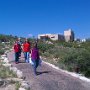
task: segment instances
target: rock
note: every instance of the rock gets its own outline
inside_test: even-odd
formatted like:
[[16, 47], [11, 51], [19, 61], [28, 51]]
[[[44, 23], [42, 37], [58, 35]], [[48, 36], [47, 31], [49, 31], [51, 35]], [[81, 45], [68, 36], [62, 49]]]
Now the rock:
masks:
[[8, 82], [9, 81], [21, 82], [23, 81], [23, 79], [15, 78], [7, 78]]
[[11, 64], [3, 64], [3, 66], [7, 67], [11, 67]]
[[4, 84], [4, 80], [2, 79], [0, 79], [0, 86], [3, 86]]
[[27, 90], [25, 89], [21, 87], [20, 86], [19, 90]]
[[23, 76], [22, 71], [19, 70], [18, 69], [16, 73], [18, 78], [23, 78]]
[[4, 54], [0, 56], [5, 57], [7, 56]]
[[3, 62], [8, 63], [9, 63], [9, 62], [8, 58], [5, 57], [3, 61]]
[[21, 81], [21, 87], [29, 90], [30, 88], [30, 87], [27, 81], [23, 81], [22, 83]]
[[15, 85], [13, 84], [9, 84], [11, 85], [7, 85], [5, 88], [5, 90], [16, 90], [15, 87]]
[[5, 59], [5, 57], [1, 56], [1, 59]]
[[11, 70], [15, 73], [16, 73], [18, 69], [15, 67], [10, 67], [10, 71]]

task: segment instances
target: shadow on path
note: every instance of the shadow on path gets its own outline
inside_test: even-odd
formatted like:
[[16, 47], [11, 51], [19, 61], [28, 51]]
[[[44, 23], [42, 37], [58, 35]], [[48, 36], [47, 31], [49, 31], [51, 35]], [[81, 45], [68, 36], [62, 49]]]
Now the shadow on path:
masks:
[[43, 71], [41, 72], [37, 71], [37, 75], [43, 74], [46, 73], [50, 73], [52, 71]]

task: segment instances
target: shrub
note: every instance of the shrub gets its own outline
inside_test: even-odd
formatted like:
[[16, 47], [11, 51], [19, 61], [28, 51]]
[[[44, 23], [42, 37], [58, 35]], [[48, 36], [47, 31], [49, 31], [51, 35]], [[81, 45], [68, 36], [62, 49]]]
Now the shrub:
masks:
[[16, 88], [14, 89], [19, 90], [21, 84], [19, 83], [21, 82], [16, 82], [15, 85]]
[[13, 72], [9, 70], [10, 69], [5, 67], [1, 65], [0, 66], [0, 77], [3, 78], [12, 77], [16, 77], [16, 76]]
[[46, 52], [48, 49], [49, 51], [49, 49], [54, 47], [52, 44], [40, 43], [39, 42], [38, 47], [42, 53]]
[[44, 50], [44, 53], [41, 55], [44, 56], [48, 59], [52, 59], [48, 61], [51, 62], [54, 64], [54, 62], [53, 58], [58, 58], [57, 65], [61, 68], [66, 69], [70, 71], [80, 72], [81, 73], [88, 77], [90, 77], [90, 42], [81, 43], [77, 42], [79, 43], [75, 42], [68, 42], [70, 43], [64, 42], [54, 42], [54, 43], [53, 45], [49, 45], [45, 43], [40, 43], [39, 45], [39, 49], [41, 49], [41, 54]]
[[1, 49], [0, 51], [0, 55], [4, 54], [5, 51]]
[[[87, 50], [83, 49], [78, 49], [80, 50], [73, 51], [64, 56], [61, 61], [58, 62], [61, 63], [65, 64], [68, 70], [72, 71], [76, 69], [77, 68], [79, 68], [81, 73], [88, 75], [89, 75], [88, 72], [89, 72], [88, 68], [90, 68], [90, 54]], [[86, 73], [86, 71], [87, 71], [87, 72]]]
[[85, 72], [84, 74], [86, 77], [90, 77], [90, 66]]

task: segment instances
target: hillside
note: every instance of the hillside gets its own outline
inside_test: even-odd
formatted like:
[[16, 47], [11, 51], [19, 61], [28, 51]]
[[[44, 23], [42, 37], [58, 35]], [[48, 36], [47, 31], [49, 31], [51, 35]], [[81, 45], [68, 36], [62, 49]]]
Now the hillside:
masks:
[[80, 73], [86, 76], [86, 77], [90, 77], [90, 41], [84, 42], [83, 43], [77, 42], [67, 42], [69, 43], [65, 42], [61, 42], [57, 41], [56, 42], [51, 41], [47, 42], [43, 42], [45, 43], [39, 42], [37, 43], [39, 43], [38, 46], [40, 50], [41, 54], [41, 56], [44, 58], [42, 59], [53, 64], [63, 69], [68, 70], [74, 72]]
[[[90, 40], [89, 40], [86, 42], [81, 43], [79, 42], [67, 42], [69, 43], [65, 42], [55, 41], [47, 40], [49, 41], [44, 41], [38, 40], [38, 47], [40, 51], [40, 55], [42, 56], [43, 60], [44, 60], [57, 66], [63, 69], [68, 70], [74, 72], [80, 73], [86, 76], [86, 77], [90, 77]], [[7, 35], [2, 35], [1, 33], [0, 38], [0, 43], [1, 41], [0, 45], [1, 51], [0, 49], [0, 54], [3, 54], [5, 50], [11, 48], [15, 40], [17, 40], [18, 37], [17, 36]], [[32, 43], [36, 40], [34, 39], [29, 38], [29, 41]], [[26, 39], [22, 37], [21, 36], [21, 40], [22, 42]], [[6, 42], [6, 43], [2, 43], [2, 42]], [[7, 43], [8, 41], [10, 43]]]

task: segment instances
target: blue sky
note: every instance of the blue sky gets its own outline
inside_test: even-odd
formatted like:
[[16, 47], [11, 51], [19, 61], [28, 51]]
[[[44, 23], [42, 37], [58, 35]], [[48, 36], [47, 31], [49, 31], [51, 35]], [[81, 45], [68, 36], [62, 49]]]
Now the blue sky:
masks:
[[0, 0], [0, 34], [10, 34], [19, 36], [28, 37], [31, 35], [36, 36], [39, 34], [52, 33], [52, 34], [59, 33], [63, 34], [64, 32], [64, 30], [66, 30], [70, 28], [75, 32], [75, 37], [78, 38], [90, 38], [90, 0]]

